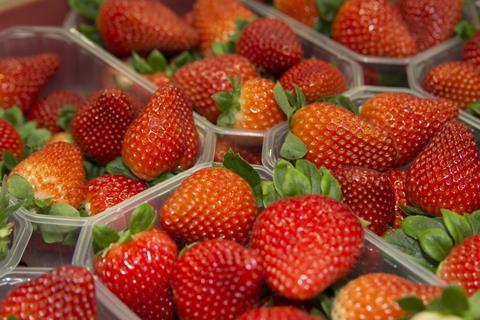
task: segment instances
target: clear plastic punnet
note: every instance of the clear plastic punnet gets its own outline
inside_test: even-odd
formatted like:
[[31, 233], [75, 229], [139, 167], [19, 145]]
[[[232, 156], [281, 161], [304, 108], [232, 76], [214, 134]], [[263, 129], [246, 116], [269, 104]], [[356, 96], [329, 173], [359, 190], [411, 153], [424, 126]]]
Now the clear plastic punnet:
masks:
[[10, 272], [17, 267], [21, 260], [23, 254], [31, 237], [33, 228], [31, 223], [24, 217], [16, 212], [12, 214], [10, 219], [13, 224], [13, 231], [10, 236], [9, 249], [7, 255], [2, 259], [0, 259], [0, 277]]

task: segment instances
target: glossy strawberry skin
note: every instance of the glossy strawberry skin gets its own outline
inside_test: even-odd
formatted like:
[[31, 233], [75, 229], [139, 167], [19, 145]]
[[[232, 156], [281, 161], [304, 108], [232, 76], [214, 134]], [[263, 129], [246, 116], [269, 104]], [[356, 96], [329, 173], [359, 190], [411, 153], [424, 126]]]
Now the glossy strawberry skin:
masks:
[[410, 33], [399, 12], [395, 5], [386, 0], [347, 0], [340, 9], [332, 26], [332, 36], [334, 40], [356, 52], [366, 55], [372, 56], [395, 57], [407, 57], [416, 54], [417, 50], [414, 38]]
[[167, 234], [156, 228], [133, 235], [133, 241], [122, 244], [115, 244], [106, 253], [96, 257], [95, 266], [95, 273], [106, 287], [143, 319], [152, 320], [168, 320], [173, 319], [174, 311], [172, 292], [168, 283], [173, 271], [173, 266], [178, 253], [175, 243], [169, 238]]
[[175, 85], [184, 90], [186, 94], [193, 103], [195, 110], [210, 121], [215, 123], [220, 112], [216, 107], [216, 102], [212, 98], [213, 94], [223, 91], [228, 91], [232, 89], [232, 85], [229, 80], [229, 77], [235, 78], [236, 76], [240, 77], [241, 83], [257, 76], [256, 71], [254, 66], [245, 58], [238, 55], [225, 55], [223, 56], [207, 58], [187, 65], [177, 70], [173, 75], [172, 80]]
[[480, 255], [480, 234], [476, 234], [466, 239], [452, 250], [447, 257], [440, 265], [437, 271], [437, 275], [445, 281], [449, 283], [458, 283], [466, 290], [467, 294], [472, 295], [480, 290], [480, 262], [478, 258]]
[[121, 175], [102, 175], [88, 182], [86, 200], [91, 216], [100, 213], [113, 206], [128, 199], [145, 190], [146, 190], [147, 186], [144, 182], [131, 179]]
[[476, 145], [475, 139], [470, 129], [455, 121], [451, 121], [443, 126], [436, 134], [424, 150], [418, 156], [412, 164], [407, 173], [407, 192], [408, 200], [415, 206], [421, 208], [432, 215], [439, 215], [441, 209], [448, 209], [460, 213], [472, 212], [480, 207], [480, 155]]
[[407, 199], [406, 190], [406, 182], [407, 176], [406, 171], [399, 169], [394, 169], [386, 173], [388, 177], [392, 187], [395, 193], [395, 217], [391, 227], [394, 229], [398, 229], [401, 227], [401, 223], [405, 217], [405, 215], [402, 210], [400, 206], [408, 206], [409, 204]]
[[317, 20], [320, 14], [314, 0], [275, 0], [274, 5], [278, 10], [310, 27], [314, 27]]
[[350, 272], [360, 256], [363, 242], [363, 230], [359, 221], [345, 204], [320, 195], [309, 195], [283, 199], [271, 205], [260, 215], [255, 224], [252, 233], [251, 247], [258, 251], [263, 260], [267, 282], [270, 288], [277, 294], [291, 299], [302, 300], [310, 299]]
[[299, 87], [305, 96], [308, 103], [313, 102], [320, 98], [336, 96], [342, 94], [346, 89], [346, 81], [344, 76], [338, 69], [326, 62], [313, 58], [304, 60], [293, 66], [284, 73], [280, 79], [280, 82], [285, 90], [289, 90], [293, 92], [295, 85]]
[[248, 241], [251, 229], [258, 213], [255, 197], [252, 189], [244, 179], [225, 168], [216, 167], [199, 170], [183, 181], [179, 187], [166, 202], [159, 211], [160, 219], [163, 229], [178, 243], [182, 245], [203, 240], [223, 239], [236, 241], [243, 244]]
[[323, 318], [314, 317], [298, 309], [291, 307], [282, 307], [262, 308], [254, 309], [248, 312], [237, 318], [237, 320], [320, 320]]
[[271, 74], [279, 74], [286, 70], [300, 61], [303, 56], [303, 48], [297, 36], [291, 28], [281, 20], [264, 18], [256, 20], [248, 25], [243, 31], [236, 45], [236, 49], [237, 53], [249, 59], [257, 68], [263, 72]]
[[0, 162], [3, 158], [4, 151], [8, 151], [11, 153], [17, 158], [21, 158], [24, 153], [24, 144], [22, 139], [15, 127], [5, 120], [0, 119]]
[[463, 61], [467, 62], [480, 67], [480, 33], [477, 33], [476, 35], [471, 38], [467, 41], [463, 50]]
[[233, 153], [238, 154], [246, 161], [251, 164], [261, 165], [262, 157], [261, 153], [262, 153], [261, 147], [257, 147], [245, 146], [238, 145], [226, 138], [217, 137], [214, 161], [219, 162], [223, 162], [225, 154], [231, 149]]
[[0, 105], [4, 110], [15, 106], [19, 107], [22, 111], [27, 111], [32, 105], [36, 99], [38, 94], [41, 89], [53, 75], [60, 66], [60, 60], [57, 54], [50, 53], [46, 53], [37, 55], [15, 58], [8, 58], [0, 59]]
[[194, 47], [198, 44], [198, 36], [194, 29], [187, 24], [167, 7], [159, 2], [148, 0], [138, 0], [134, 1], [124, 0], [107, 0], [102, 5], [98, 14], [97, 21], [97, 26], [104, 42], [108, 49], [115, 54], [122, 56], [129, 55], [133, 52], [149, 52], [156, 49], [166, 53], [177, 52], [190, 49]]
[[234, 319], [259, 303], [263, 279], [263, 273], [260, 258], [254, 251], [247, 249], [232, 241], [222, 240], [212, 240], [201, 242], [189, 249], [181, 255], [175, 264], [171, 282], [173, 289], [176, 309], [180, 317], [185, 320], [218, 320]]
[[393, 141], [385, 130], [372, 125], [339, 106], [331, 103], [314, 103], [302, 108], [293, 115], [291, 122], [291, 131], [306, 144], [308, 152], [305, 158], [313, 163], [318, 167], [324, 166], [330, 169], [343, 165], [351, 165], [370, 168], [375, 170], [384, 171], [394, 166], [397, 160], [397, 152]]
[[170, 81], [169, 77], [164, 73], [162, 72], [158, 72], [153, 74], [148, 74], [144, 75], [145, 78], [154, 84], [159, 88], [161, 87]]

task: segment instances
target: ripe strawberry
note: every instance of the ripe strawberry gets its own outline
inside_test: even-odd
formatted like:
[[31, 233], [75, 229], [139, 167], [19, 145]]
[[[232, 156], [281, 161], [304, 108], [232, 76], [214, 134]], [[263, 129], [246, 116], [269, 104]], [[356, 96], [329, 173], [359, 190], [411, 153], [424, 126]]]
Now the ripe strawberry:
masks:
[[194, 24], [199, 33], [200, 43], [200, 47], [203, 54], [208, 56], [211, 52], [213, 44], [217, 42], [223, 43], [227, 42], [230, 38], [237, 30], [236, 22], [239, 20], [251, 21], [255, 18], [254, 14], [237, 0], [231, 0], [227, 1], [221, 0], [197, 0], [194, 5]]
[[392, 228], [399, 229], [401, 225], [401, 223], [405, 217], [404, 213], [400, 207], [409, 205], [407, 198], [406, 191], [406, 181], [407, 175], [406, 171], [398, 169], [390, 170], [387, 174], [391, 185], [395, 193], [395, 216], [394, 220], [392, 224]]
[[214, 161], [219, 162], [223, 162], [226, 153], [230, 150], [234, 153], [239, 155], [246, 161], [251, 164], [255, 164], [260, 165], [261, 163], [261, 155], [262, 151], [260, 147], [241, 146], [236, 144], [228, 139], [218, 137], [216, 143], [215, 156]]
[[455, 33], [455, 27], [460, 21], [463, 15], [463, 0], [398, 0], [398, 6], [399, 10], [416, 41], [417, 47], [419, 51], [425, 50], [450, 38]]
[[397, 160], [397, 152], [393, 141], [385, 130], [372, 125], [339, 106], [331, 103], [313, 103], [298, 110], [291, 119], [291, 130], [307, 147], [308, 152], [305, 158], [313, 163], [319, 168], [323, 166], [333, 169], [341, 165], [351, 165], [370, 168], [375, 170], [384, 171], [394, 166]]
[[356, 52], [366, 55], [374, 56], [393, 57], [406, 57], [415, 55], [417, 51], [414, 37], [413, 37], [395, 5], [386, 0], [346, 0], [340, 9], [332, 26], [332, 36], [334, 40]]
[[107, 48], [115, 54], [122, 56], [131, 54], [133, 51], [140, 52], [149, 52], [156, 49], [166, 53], [175, 52], [186, 50], [193, 48], [197, 45], [199, 40], [196, 31], [192, 28], [166, 6], [159, 2], [150, 0], [138, 0], [134, 1], [124, 0], [106, 0], [100, 8], [97, 19], [97, 27]]
[[294, 91], [294, 85], [298, 86], [305, 96], [307, 102], [313, 102], [320, 98], [335, 96], [339, 95], [346, 90], [346, 81], [344, 76], [338, 69], [326, 62], [313, 58], [298, 63], [285, 72], [280, 79], [280, 81], [285, 90]]
[[27, 117], [31, 120], [37, 121], [38, 127], [47, 129], [53, 133], [61, 131], [62, 129], [58, 124], [61, 110], [68, 106], [70, 106], [76, 109], [81, 105], [83, 100], [80, 96], [73, 92], [65, 90], [61, 90], [52, 93], [35, 104], [29, 111]]
[[393, 320], [402, 318], [406, 314], [397, 303], [397, 300], [408, 295], [415, 295], [427, 303], [438, 297], [442, 293], [442, 288], [434, 286], [418, 284], [392, 274], [376, 273], [371, 273], [359, 277], [351, 281], [340, 290], [334, 301], [332, 311], [332, 320], [349, 320], [372, 319]]
[[389, 132], [391, 137], [394, 138], [399, 156], [397, 165], [403, 165], [413, 159], [427, 144], [438, 129], [445, 123], [458, 117], [459, 111], [455, 104], [449, 100], [441, 99], [427, 99], [419, 98], [399, 93], [384, 93], [375, 96], [367, 100], [363, 105], [361, 109], [360, 115], [372, 124], [377, 126]]
[[37, 278], [21, 284], [10, 292], [6, 296], [0, 303], [0, 319], [10, 319], [12, 315], [17, 320], [38, 319], [96, 319], [96, 309], [95, 286], [93, 276], [84, 268], [77, 266], [62, 266]]
[[286, 120], [286, 116], [277, 104], [273, 93], [274, 83], [267, 79], [256, 77], [241, 84], [237, 81], [233, 79], [233, 87], [231, 91], [227, 92], [221, 92], [214, 95], [213, 99], [217, 102], [216, 106], [222, 112], [217, 121], [217, 125], [224, 127], [230, 127], [238, 129], [264, 131]]
[[[178, 253], [177, 247], [165, 232], [153, 226], [155, 217], [152, 209], [149, 205], [145, 204], [134, 209], [128, 231], [130, 235], [120, 240], [120, 235], [115, 230], [105, 226], [95, 226], [93, 233], [95, 242], [103, 252], [96, 256], [95, 265], [95, 273], [105, 286], [117, 296], [142, 319], [151, 320], [173, 320], [174, 311], [172, 291], [169, 285], [169, 281], [174, 270], [173, 266]], [[115, 241], [104, 241], [109, 238]], [[116, 235], [114, 240], [112, 234]]]
[[263, 18], [256, 20], [248, 25], [243, 31], [236, 45], [236, 52], [241, 55], [247, 58], [263, 72], [274, 74], [280, 74], [300, 61], [304, 54], [302, 46], [296, 34], [287, 24], [280, 20], [274, 19]]
[[176, 168], [180, 165], [183, 167], [194, 159], [198, 150], [198, 134], [194, 125], [192, 108], [190, 102], [179, 88], [168, 84], [155, 91], [144, 113], [132, 123], [125, 134], [122, 147], [122, 158], [135, 175], [144, 180], [150, 181], [162, 174]]
[[314, 27], [317, 20], [319, 16], [319, 11], [316, 5], [314, 0], [274, 0], [274, 5], [278, 10], [310, 27]]
[[216, 102], [212, 99], [212, 95], [218, 92], [232, 90], [232, 85], [228, 77], [234, 78], [238, 76], [242, 83], [257, 76], [255, 68], [246, 58], [236, 55], [225, 55], [223, 56], [207, 58], [187, 65], [177, 70], [173, 75], [172, 80], [174, 84], [183, 89], [192, 102], [196, 111], [207, 118], [211, 122], [215, 123], [220, 112], [216, 107]]
[[263, 279], [263, 273], [259, 256], [254, 251], [247, 249], [232, 241], [222, 240], [211, 240], [202, 242], [186, 250], [175, 263], [171, 281], [177, 313], [184, 320], [221, 320], [234, 319], [259, 303]]
[[102, 175], [88, 182], [86, 200], [86, 207], [91, 215], [96, 215], [117, 204], [124, 201], [145, 190], [147, 187], [145, 183], [141, 181], [131, 179], [121, 175]]
[[137, 112], [129, 96], [119, 89], [106, 89], [92, 94], [74, 115], [71, 125], [73, 138], [83, 152], [90, 158], [96, 161], [105, 163], [113, 160], [121, 154], [121, 149], [122, 141], [129, 125], [137, 117]]
[[17, 158], [21, 158], [24, 153], [24, 144], [21, 137], [17, 131], [14, 126], [13, 126], [7, 121], [3, 119], [0, 119], [0, 161], [3, 160], [3, 155], [5, 151], [9, 151], [11, 153]]
[[480, 234], [476, 234], [466, 239], [460, 244], [456, 246], [442, 262], [437, 270], [439, 277], [450, 283], [458, 283], [466, 290], [469, 295], [473, 295], [480, 290], [480, 261], [478, 258], [480, 255]]
[[189, 26], [194, 27], [195, 27], [195, 18], [193, 10], [192, 10], [190, 11], [189, 11], [182, 16], [182, 18]]
[[330, 198], [318, 195], [309, 195], [283, 199], [269, 206], [259, 217], [254, 226], [252, 234], [252, 248], [258, 251], [263, 260], [268, 285], [278, 294], [291, 299], [302, 300], [310, 299], [347, 274], [357, 261], [361, 253], [363, 241], [363, 230], [359, 221], [346, 205]]
[[62, 142], [58, 142], [46, 146], [42, 149], [32, 154], [17, 165], [11, 172], [7, 182], [10, 188], [12, 175], [20, 175], [30, 183], [34, 189], [35, 197], [41, 199], [52, 198], [53, 202], [65, 202], [76, 208], [81, 204], [85, 197], [86, 188], [85, 173], [82, 155], [79, 148], [73, 144]]
[[479, 66], [480, 66], [480, 33], [476, 33], [473, 37], [468, 40], [465, 45], [463, 51], [463, 61], [468, 62], [474, 65]]
[[322, 318], [315, 317], [308, 314], [298, 309], [288, 306], [283, 307], [261, 308], [252, 310], [244, 314], [235, 320], [321, 320]]
[[439, 215], [441, 209], [448, 209], [459, 213], [472, 212], [480, 207], [480, 154], [476, 145], [475, 139], [470, 129], [458, 122], [452, 121], [443, 126], [435, 135], [427, 146], [418, 156], [412, 164], [407, 174], [407, 182], [406, 186], [408, 199], [415, 206], [421, 208], [430, 214]]
[[422, 84], [424, 89], [435, 96], [451, 100], [457, 103], [459, 108], [465, 109], [472, 102], [474, 102], [480, 99], [480, 69], [476, 66], [466, 62], [450, 62], [438, 65], [429, 71], [423, 80]]
[[159, 211], [160, 218], [163, 229], [179, 244], [188, 244], [196, 241], [218, 239], [233, 240], [243, 244], [248, 241], [251, 229], [258, 213], [255, 196], [251, 187], [245, 180], [228, 169], [220, 167], [200, 169], [184, 180], [178, 188]]
[[60, 59], [56, 54], [50, 53], [45, 53], [37, 55], [22, 57], [0, 59], [0, 107], [7, 109], [15, 106], [19, 107], [22, 111], [27, 111], [36, 99], [39, 92], [60, 66]]
[[344, 196], [344, 203], [348, 205], [353, 212], [370, 223], [368, 228], [377, 234], [382, 235], [394, 219], [395, 213], [395, 193], [387, 176], [377, 171], [359, 167], [347, 166], [343, 166], [333, 171], [333, 174], [341, 185], [341, 189]]
[[170, 81], [169, 77], [163, 72], [159, 72], [152, 74], [148, 74], [144, 75], [144, 77], [158, 87], [161, 87]]

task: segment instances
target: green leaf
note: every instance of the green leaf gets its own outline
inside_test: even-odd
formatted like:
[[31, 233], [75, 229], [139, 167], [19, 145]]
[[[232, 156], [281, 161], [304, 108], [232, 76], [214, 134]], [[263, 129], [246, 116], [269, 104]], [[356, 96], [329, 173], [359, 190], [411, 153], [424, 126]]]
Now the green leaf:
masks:
[[472, 231], [472, 234], [479, 234], [480, 232], [480, 210], [479, 210], [470, 214], [466, 214], [465, 217], [467, 220], [469, 224]]
[[331, 26], [340, 8], [344, 1], [345, 0], [314, 0], [320, 14], [319, 19], [319, 23], [321, 27], [319, 30], [326, 34], [330, 34]]
[[473, 37], [477, 32], [477, 31], [474, 25], [468, 21], [464, 20], [461, 20], [455, 27], [455, 34], [464, 40], [467, 40]]
[[356, 115], [359, 115], [359, 109], [348, 97], [344, 96], [335, 96], [333, 97], [328, 97], [319, 99], [316, 101], [323, 102], [328, 102], [336, 104], [353, 113]]
[[129, 226], [129, 230], [132, 235], [136, 234], [141, 232], [150, 230], [153, 226], [155, 222], [155, 215], [154, 210], [149, 204], [145, 203], [135, 208], [132, 214]]
[[[321, 294], [319, 298], [318, 299], [320, 303], [322, 309], [325, 314], [328, 318], [328, 319], [332, 319], [331, 318], [333, 303], [333, 298], [330, 296], [326, 294]], [[322, 316], [323, 315], [319, 312], [318, 316]]]
[[423, 231], [418, 234], [418, 238], [422, 249], [429, 257], [438, 262], [442, 261], [446, 258], [453, 247], [453, 243], [451, 238], [448, 235], [446, 231], [436, 228], [431, 229], [427, 229]]
[[77, 228], [73, 227], [68, 227], [52, 225], [40, 224], [38, 227], [41, 235], [44, 242], [48, 244], [60, 243], [64, 241], [64, 237], [70, 232], [75, 229]]
[[403, 213], [408, 216], [415, 215], [419, 215], [428, 216], [430, 215], [422, 210], [422, 209], [411, 206], [400, 206], [400, 208], [403, 212]]
[[119, 174], [131, 179], [138, 180], [138, 179], [130, 170], [123, 161], [121, 157], [119, 157], [114, 160], [110, 162], [106, 165], [106, 169], [107, 173], [112, 174]]
[[133, 52], [130, 60], [132, 67], [133, 65], [134, 70], [141, 74], [152, 74], [155, 72], [152, 68], [148, 63], [148, 62], [135, 52]]
[[296, 110], [295, 109], [290, 103], [286, 93], [282, 86], [280, 82], [277, 82], [273, 90], [274, 96], [276, 101], [278, 105], [288, 118], [290, 119], [293, 114]]
[[94, 43], [101, 47], [105, 47], [105, 45], [103, 41], [102, 36], [100, 32], [95, 25], [90, 25], [82, 23], [78, 26], [78, 28], [79, 32], [83, 34], [84, 36]]
[[223, 165], [226, 168], [230, 170], [246, 180], [253, 190], [258, 203], [262, 203], [261, 199], [262, 199], [261, 179], [257, 171], [247, 162], [238, 155], [229, 150], [224, 156]]
[[282, 189], [282, 185], [288, 170], [288, 168], [294, 168], [292, 164], [290, 162], [283, 160], [279, 160], [275, 165], [273, 173], [273, 181], [275, 188], [281, 197], [285, 196]]
[[14, 315], [10, 314], [9, 316], [8, 314], [7, 320], [18, 320], [18, 318]]
[[84, 159], [83, 162], [86, 174], [86, 178], [87, 180], [91, 180], [97, 177], [104, 175], [106, 172], [106, 167], [103, 165], [97, 164], [86, 159]]
[[471, 318], [469, 319], [480, 319], [480, 291], [477, 291], [476, 293], [471, 296], [470, 295], [469, 301], [470, 309], [468, 313], [467, 311], [467, 315]]
[[133, 241], [133, 236], [130, 231], [131, 230], [125, 230], [121, 232], [120, 233], [120, 237], [118, 243], [122, 244], [127, 243]]
[[224, 55], [229, 53], [231, 49], [229, 45], [227, 43], [223, 43], [217, 41], [213, 43], [212, 48], [212, 52], [215, 56], [219, 56]]
[[64, 237], [62, 244], [68, 246], [75, 246], [78, 240], [79, 232], [79, 228], [78, 230], [67, 233]]
[[[0, 215], [4, 212], [7, 207], [8, 209], [8, 207], [10, 203], [10, 199], [7, 190], [7, 176], [5, 175], [2, 180], [0, 191]], [[0, 222], [1, 224], [1, 219]]]
[[93, 227], [92, 234], [93, 240], [96, 247], [98, 249], [97, 252], [107, 248], [112, 244], [118, 242], [120, 238], [119, 233], [114, 229], [106, 225], [96, 225]]
[[167, 68], [167, 61], [164, 55], [159, 51], [155, 49], [149, 54], [147, 62], [153, 71], [153, 73], [161, 72], [165, 72]]
[[54, 204], [50, 207], [48, 214], [53, 216], [74, 217], [80, 217], [80, 214], [78, 210], [67, 203], [63, 202], [59, 202]]
[[8, 172], [10, 172], [19, 162], [19, 160], [15, 158], [15, 157], [10, 151], [6, 150], [4, 150], [3, 157], [3, 165]]
[[343, 195], [341, 190], [341, 186], [337, 179], [331, 174], [329, 170], [323, 167], [321, 168], [320, 169], [320, 173], [322, 177], [321, 182], [321, 184], [322, 194], [339, 201], [343, 200]]
[[437, 311], [443, 314], [463, 316], [467, 312], [469, 308], [469, 304], [467, 296], [464, 290], [460, 286], [455, 285], [445, 288], [440, 297], [427, 306], [427, 309], [433, 311]]
[[34, 196], [34, 192], [33, 188], [27, 180], [21, 176], [17, 174], [12, 174], [8, 180], [8, 186], [7, 186], [9, 193], [13, 196], [18, 199], [33, 200]]
[[290, 131], [289, 131], [282, 146], [280, 151], [280, 155], [284, 158], [290, 160], [295, 160], [303, 158], [308, 152], [307, 147], [301, 139], [296, 136]]
[[279, 160], [274, 169], [274, 173], [273, 180], [275, 187], [278, 193], [283, 197], [290, 197], [298, 195], [311, 194], [311, 187], [309, 179], [299, 170], [295, 168], [288, 162], [284, 160]]
[[65, 131], [68, 132], [72, 131], [71, 130], [71, 122], [76, 111], [76, 107], [72, 105], [66, 105], [61, 109], [59, 113], [59, 117], [57, 121], [57, 125]]
[[22, 111], [17, 107], [13, 107], [3, 111], [2, 116], [2, 118], [9, 122], [11, 124], [15, 127], [19, 127], [25, 123], [25, 118]]
[[310, 183], [311, 189], [311, 194], [316, 194], [323, 195], [321, 184], [322, 180], [322, 175], [315, 165], [309, 161], [304, 159], [300, 159], [295, 162], [295, 167], [308, 178]]
[[274, 185], [273, 181], [261, 181], [261, 186], [263, 203], [263, 207], [266, 208], [277, 201], [281, 199], [281, 197], [277, 192]]
[[443, 218], [444, 223], [449, 233], [452, 237], [457, 245], [461, 243], [464, 239], [473, 235], [472, 230], [467, 219], [464, 217], [450, 210], [442, 209], [441, 211]]
[[69, 6], [70, 4], [71, 9], [81, 16], [91, 20], [95, 20], [97, 16], [99, 10], [104, 0], [68, 0]]
[[415, 296], [406, 296], [397, 300], [398, 305], [405, 311], [413, 313], [417, 313], [425, 310], [427, 308], [426, 307], [422, 300]]
[[404, 219], [401, 224], [401, 229], [409, 236], [415, 239], [419, 239], [419, 234], [426, 229], [437, 229], [441, 231], [445, 231], [446, 230], [440, 219], [431, 217], [421, 216], [409, 216]]
[[180, 251], [178, 255], [178, 257], [182, 256], [184, 254], [190, 249], [197, 245], [200, 242], [194, 242], [189, 244], [188, 244], [183, 247]]

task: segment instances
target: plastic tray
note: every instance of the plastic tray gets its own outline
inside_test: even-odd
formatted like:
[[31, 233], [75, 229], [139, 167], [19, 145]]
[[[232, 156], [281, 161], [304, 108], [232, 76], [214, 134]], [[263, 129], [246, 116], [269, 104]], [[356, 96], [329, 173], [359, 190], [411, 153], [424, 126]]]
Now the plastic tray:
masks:
[[25, 218], [17, 213], [14, 213], [11, 218], [14, 223], [14, 227], [13, 232], [11, 236], [10, 248], [7, 255], [4, 259], [0, 260], [0, 277], [10, 272], [17, 267], [26, 248], [32, 234], [33, 226]]
[[[64, 0], [8, 0], [6, 1], [0, 1], [0, 30], [17, 25], [40, 25], [59, 26], [63, 23], [64, 18], [68, 11], [68, 3]], [[48, 14], [37, 14], [41, 12], [48, 12]]]
[[[97, 305], [97, 318], [100, 320], [140, 320], [135, 314], [125, 307], [123, 303], [107, 289], [95, 278]], [[4, 298], [6, 294], [20, 284], [38, 277], [51, 270], [50, 268], [23, 268], [19, 267], [7, 275], [1, 276], [0, 281], [0, 300]]]

